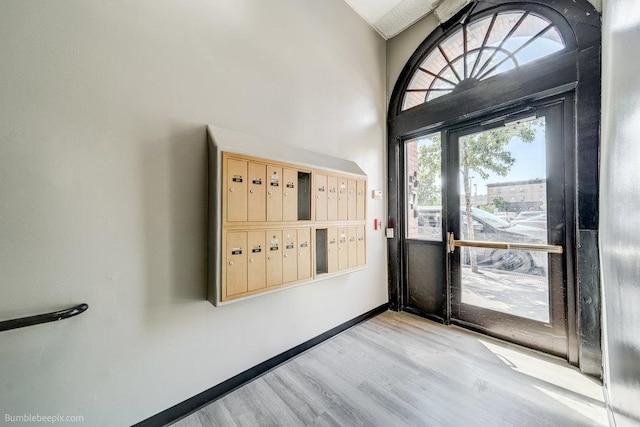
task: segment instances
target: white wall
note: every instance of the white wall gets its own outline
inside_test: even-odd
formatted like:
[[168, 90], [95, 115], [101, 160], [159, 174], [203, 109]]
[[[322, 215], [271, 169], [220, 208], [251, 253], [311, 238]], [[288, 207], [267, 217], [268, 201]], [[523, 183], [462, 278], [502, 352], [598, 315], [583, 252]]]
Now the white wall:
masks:
[[126, 425], [142, 420], [387, 301], [385, 238], [371, 227], [373, 217], [384, 218], [384, 202], [369, 200], [368, 270], [218, 308], [206, 302], [206, 123], [357, 161], [369, 176], [370, 189], [385, 187], [385, 42], [341, 0], [238, 0], [36, 1], [2, 0], [0, 12], [0, 320], [88, 303], [89, 311], [71, 320], [0, 333], [0, 414], [83, 415], [87, 425]]
[[602, 264], [602, 279], [604, 318], [604, 350], [605, 390], [609, 408], [617, 426], [637, 426], [640, 422], [640, 278], [640, 202], [638, 183], [640, 179], [640, 144], [640, 57], [635, 54], [640, 36], [640, 3], [636, 0], [604, 0], [603, 8], [603, 84], [600, 210], [600, 245]]

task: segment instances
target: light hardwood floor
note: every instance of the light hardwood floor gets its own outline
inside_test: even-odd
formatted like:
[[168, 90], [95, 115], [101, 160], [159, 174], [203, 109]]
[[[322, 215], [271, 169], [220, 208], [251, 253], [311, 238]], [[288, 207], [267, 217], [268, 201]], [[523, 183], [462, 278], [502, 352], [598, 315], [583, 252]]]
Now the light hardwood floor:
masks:
[[457, 328], [440, 325], [406, 313], [387, 312], [354, 327], [319, 345], [176, 423], [174, 427], [231, 426], [489, 426], [572, 426], [608, 424], [600, 384], [582, 375], [564, 361]]

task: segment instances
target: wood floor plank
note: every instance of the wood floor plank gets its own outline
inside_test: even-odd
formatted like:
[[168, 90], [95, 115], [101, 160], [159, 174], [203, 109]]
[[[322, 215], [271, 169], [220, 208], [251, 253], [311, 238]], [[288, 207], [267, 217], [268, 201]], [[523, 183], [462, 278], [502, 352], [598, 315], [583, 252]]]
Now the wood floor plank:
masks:
[[225, 402], [219, 400], [208, 405], [199, 411], [197, 413], [202, 426], [219, 426], [234, 427], [238, 425], [224, 403]]
[[[199, 417], [199, 413], [196, 412], [184, 418], [173, 424], [174, 427], [203, 427], [203, 425], [200, 420]], [[210, 425], [212, 424], [207, 424]]]
[[324, 407], [316, 404], [317, 400], [305, 393], [304, 389], [295, 385], [289, 372], [286, 368], [270, 372], [263, 377], [266, 383], [293, 412], [303, 425], [311, 424], [323, 413]]
[[[312, 383], [317, 393], [315, 398], [323, 400], [327, 407], [327, 411], [339, 424], [344, 425], [347, 423], [358, 426], [371, 425], [376, 420], [375, 416], [376, 408], [372, 408], [369, 401], [363, 399], [356, 401], [354, 399], [358, 394], [357, 387], [342, 378], [333, 371], [327, 370], [320, 360], [314, 360], [317, 363], [310, 363], [305, 366], [304, 370], [300, 369], [299, 372], [307, 383]], [[312, 361], [314, 356], [307, 355]], [[296, 366], [295, 361], [291, 366]]]
[[559, 359], [453, 327], [437, 324], [407, 313], [386, 312], [326, 341], [242, 387], [177, 423], [177, 427], [242, 426], [487, 426], [606, 426], [607, 420], [600, 385]]
[[329, 414], [325, 412], [319, 416], [311, 423], [306, 426], [313, 427], [343, 427]]

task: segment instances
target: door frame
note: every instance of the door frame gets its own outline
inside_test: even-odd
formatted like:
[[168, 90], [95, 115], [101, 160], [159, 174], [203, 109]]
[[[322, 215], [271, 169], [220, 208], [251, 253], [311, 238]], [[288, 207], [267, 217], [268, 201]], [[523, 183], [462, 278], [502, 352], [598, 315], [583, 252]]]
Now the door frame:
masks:
[[[403, 168], [404, 159], [403, 142], [407, 139], [432, 132], [492, 113], [496, 114], [556, 95], [574, 93], [574, 115], [570, 121], [575, 125], [575, 132], [569, 147], [575, 154], [575, 161], [572, 165], [575, 187], [567, 189], [568, 198], [575, 204], [572, 210], [567, 211], [567, 224], [576, 224], [571, 230], [567, 226], [567, 248], [575, 249], [574, 257], [568, 257], [567, 271], [574, 275], [575, 295], [568, 295], [568, 305], [576, 315], [569, 323], [570, 339], [577, 343], [578, 353], [569, 357], [570, 362], [580, 366], [582, 372], [598, 377], [602, 375], [601, 364], [599, 255], [598, 250], [598, 210], [600, 99], [601, 77], [600, 72], [601, 32], [600, 14], [585, 0], [503, 0], [499, 6], [483, 2], [470, 4], [458, 14], [429, 34], [408, 61], [397, 80], [390, 98], [388, 117], [388, 225], [397, 229], [393, 238], [388, 239], [388, 272], [390, 309], [405, 310], [404, 290], [406, 286], [406, 274], [403, 261], [406, 255], [403, 195], [405, 191]], [[472, 16], [498, 8], [533, 8], [569, 30], [569, 34], [573, 37], [572, 48], [550, 59], [542, 59], [506, 73], [499, 79], [490, 79], [473, 89], [450, 94], [406, 111], [401, 111], [402, 97], [413, 73], [425, 55], [451, 32], [460, 27], [459, 23], [468, 13]]]

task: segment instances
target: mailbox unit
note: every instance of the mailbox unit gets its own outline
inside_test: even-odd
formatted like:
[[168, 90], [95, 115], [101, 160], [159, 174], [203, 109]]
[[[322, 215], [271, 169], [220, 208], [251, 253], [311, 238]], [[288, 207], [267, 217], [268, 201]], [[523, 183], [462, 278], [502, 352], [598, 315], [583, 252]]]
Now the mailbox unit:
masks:
[[354, 162], [289, 147], [282, 147], [278, 150], [271, 149], [261, 157], [265, 144], [248, 143], [249, 137], [209, 126], [210, 192], [209, 299], [215, 306], [332, 276], [366, 268], [366, 176]]

